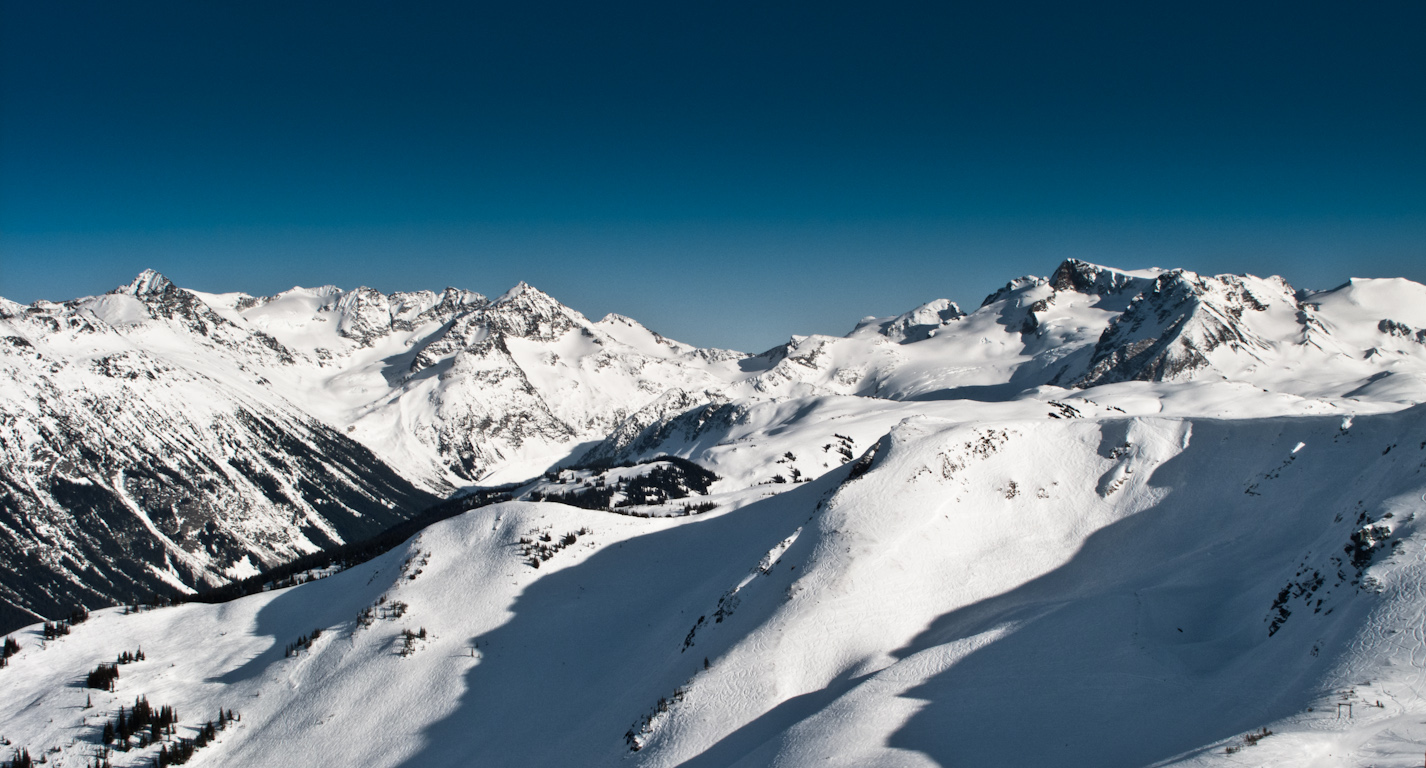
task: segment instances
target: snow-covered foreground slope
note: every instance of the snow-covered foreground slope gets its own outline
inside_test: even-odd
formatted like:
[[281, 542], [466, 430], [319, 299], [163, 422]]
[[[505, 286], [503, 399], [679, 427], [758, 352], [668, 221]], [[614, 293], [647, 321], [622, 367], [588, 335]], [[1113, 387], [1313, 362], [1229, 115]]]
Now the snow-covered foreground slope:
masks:
[[[712, 488], [719, 509], [701, 516], [645, 519], [548, 503], [511, 502], [483, 508], [429, 528], [401, 549], [321, 581], [218, 605], [188, 605], [127, 615], [109, 609], [48, 643], [33, 628], [14, 634], [22, 649], [0, 673], [0, 735], [59, 766], [80, 765], [94, 752], [103, 721], [137, 696], [177, 707], [185, 728], [231, 707], [243, 717], [194, 758], [209, 765], [1096, 765], [1417, 765], [1426, 736], [1426, 543], [1417, 516], [1426, 506], [1426, 408], [1379, 414], [1222, 419], [1102, 414], [1076, 419], [998, 410], [1033, 406], [992, 404], [975, 419], [901, 414], [864, 415], [828, 400], [816, 407], [846, 409], [842, 423], [890, 422], [857, 461], [836, 465], [811, 482]], [[115, 693], [80, 688], [88, 670], [140, 645], [148, 660], [123, 666]], [[783, 417], [783, 447], [800, 456], [819, 452], [824, 421]], [[544, 532], [561, 547], [535, 569], [525, 554]], [[111, 755], [115, 765], [148, 765], [151, 748]], [[292, 658], [283, 649], [316, 629], [321, 635]], [[1248, 747], [1242, 737], [1263, 728], [1273, 734]]]

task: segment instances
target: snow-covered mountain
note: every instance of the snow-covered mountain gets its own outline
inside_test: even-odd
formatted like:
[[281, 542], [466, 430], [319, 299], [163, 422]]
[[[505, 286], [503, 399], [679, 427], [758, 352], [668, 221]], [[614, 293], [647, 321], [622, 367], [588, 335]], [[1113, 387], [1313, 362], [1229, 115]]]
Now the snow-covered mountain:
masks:
[[865, 318], [848, 337], [800, 336], [758, 358], [767, 369], [744, 383], [754, 392], [849, 394], [895, 399], [964, 398], [999, 401], [1045, 387], [1083, 389], [1124, 381], [1228, 380], [1307, 397], [1355, 397], [1365, 385], [1389, 399], [1419, 400], [1426, 396], [1426, 347], [1415, 332], [1426, 325], [1426, 286], [1400, 279], [1355, 280], [1327, 292], [1297, 291], [1280, 278], [1222, 275], [1208, 278], [1183, 270], [1119, 271], [1069, 259], [1049, 278], [1019, 278], [986, 298], [980, 309], [967, 315], [945, 301], [933, 302], [897, 318]]
[[[1017, 278], [969, 313], [942, 299], [895, 317], [863, 319], [846, 337], [805, 336], [758, 355], [690, 348], [614, 314], [595, 322], [523, 283], [495, 300], [462, 290], [393, 294], [322, 287], [264, 297], [189, 292], [150, 272], [109, 295], [27, 307], [0, 301], [0, 446], [6, 453], [0, 544], [10, 605], [54, 618], [76, 599], [96, 606], [135, 590], [213, 583], [381, 529], [453, 491], [511, 481], [511, 498], [438, 523], [383, 557], [316, 581], [215, 605], [101, 611], [60, 637], [29, 626], [0, 676], [0, 735], [59, 766], [90, 762], [105, 724], [136, 697], [179, 707], [182, 736], [221, 707], [243, 715], [193, 756], [196, 763], [299, 765], [987, 765], [1416, 765], [1426, 717], [1426, 559], [1415, 516], [1426, 495], [1426, 287], [1404, 280], [1356, 280], [1327, 292], [1297, 291], [1278, 278], [1111, 269], [1069, 260], [1047, 278]], [[141, 645], [147, 659], [123, 666], [114, 692], [78, 687], [94, 666]], [[159, 749], [131, 738], [114, 765], [149, 765]]]

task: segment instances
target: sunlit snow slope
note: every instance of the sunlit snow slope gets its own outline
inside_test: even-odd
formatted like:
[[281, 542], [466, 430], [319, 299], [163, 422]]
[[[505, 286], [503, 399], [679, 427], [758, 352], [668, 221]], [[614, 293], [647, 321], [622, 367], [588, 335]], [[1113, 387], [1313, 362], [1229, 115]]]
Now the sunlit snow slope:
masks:
[[[199, 763], [218, 765], [1075, 765], [1138, 766], [1154, 764], [1416, 765], [1426, 733], [1426, 643], [1426, 548], [1417, 519], [1426, 485], [1426, 409], [1384, 415], [1217, 420], [1162, 417], [956, 421], [917, 415], [898, 422], [859, 460], [774, 496], [768, 485], [716, 495], [722, 509], [696, 517], [645, 519], [556, 505], [513, 502], [484, 508], [428, 529], [400, 551], [321, 581], [217, 606], [190, 605], [127, 616], [111, 609], [47, 644], [32, 629], [14, 635], [23, 648], [0, 675], [0, 721], [11, 741], [76, 766], [93, 750], [101, 721], [139, 693], [190, 714], [188, 726], [221, 707], [239, 710], [243, 721], [199, 754]], [[141, 645], [149, 660], [124, 667], [116, 692], [87, 691], [75, 684], [95, 665]], [[522, 555], [521, 540], [544, 532], [575, 539], [536, 569]], [[148, 764], [153, 747], [114, 755], [115, 765]], [[282, 649], [315, 628], [321, 637], [292, 659]], [[1273, 734], [1250, 748], [1241, 737], [1266, 726]], [[408, 653], [400, 632], [426, 629]], [[1353, 719], [1336, 719], [1337, 702], [1353, 703]]]

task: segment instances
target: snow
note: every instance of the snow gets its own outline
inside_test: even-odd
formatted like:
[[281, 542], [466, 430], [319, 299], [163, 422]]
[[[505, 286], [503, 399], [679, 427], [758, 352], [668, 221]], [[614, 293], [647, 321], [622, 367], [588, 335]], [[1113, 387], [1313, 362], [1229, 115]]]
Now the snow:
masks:
[[[223, 603], [146, 610], [102, 609], [61, 639], [42, 641], [38, 624], [13, 634], [22, 649], [0, 673], [0, 735], [63, 768], [91, 761], [102, 722], [138, 695], [179, 708], [184, 734], [225, 707], [244, 717], [196, 755], [194, 765], [822, 766], [826, 765], [1417, 766], [1426, 740], [1426, 438], [1426, 348], [1413, 334], [1426, 326], [1426, 287], [1400, 280], [1356, 280], [1334, 291], [1300, 295], [1280, 279], [1114, 270], [1069, 261], [1050, 279], [1017, 279], [969, 315], [941, 299], [895, 317], [866, 319], [846, 337], [803, 336], [755, 358], [674, 343], [617, 314], [593, 323], [523, 282], [491, 303], [476, 294], [296, 288], [274, 297], [192, 294], [228, 323], [199, 340], [134, 296], [163, 287], [153, 275], [132, 291], [79, 302], [96, 330], [51, 332], [1, 306], [0, 334], [29, 340], [1, 358], [11, 379], [40, 390], [48, 360], [161, 371], [162, 389], [75, 375], [76, 389], [117, 394], [128, 385], [146, 407], [221, 422], [231, 403], [320, 419], [431, 489], [525, 481], [559, 465], [561, 482], [629, 479], [649, 466], [574, 467], [584, 454], [619, 463], [682, 456], [718, 473], [703, 514], [677, 514], [687, 498], [637, 509], [648, 517], [515, 499], [437, 523], [381, 558], [308, 583]], [[148, 660], [123, 666], [116, 693], [80, 688], [85, 672], [141, 645]], [[7, 396], [18, 445], [35, 445], [31, 398]], [[182, 439], [216, 454], [243, 446], [193, 427]], [[1106, 338], [1162, 353], [1155, 367], [1108, 349]], [[561, 545], [535, 568], [521, 547], [545, 535]], [[260, 557], [216, 565], [231, 579], [256, 573]], [[112, 753], [115, 766], [150, 764], [153, 748]], [[293, 658], [280, 651], [316, 628], [321, 636]], [[245, 532], [256, 542], [276, 532], [258, 519]], [[174, 559], [198, 556], [169, 540]], [[261, 330], [292, 355], [255, 340]], [[515, 495], [558, 485], [534, 480]]]
[[[200, 757], [214, 764], [458, 764], [483, 753], [510, 765], [544, 765], [578, 756], [580, 764], [703, 765], [1028, 764], [1094, 756], [1094, 765], [1236, 764], [1223, 750], [1259, 727], [1274, 732], [1251, 751], [1254, 764], [1299, 764], [1319, 752], [1338, 765], [1414, 765], [1426, 703], [1416, 694], [1425, 666], [1426, 542], [1417, 531], [1426, 454], [1398, 436], [1426, 433], [1426, 409], [1398, 413], [1358, 416], [1344, 433], [1340, 417], [1028, 419], [961, 421], [913, 415], [890, 426], [866, 475], [849, 481], [846, 467], [772, 497], [753, 485], [740, 506], [691, 518], [647, 519], [519, 501], [483, 508], [428, 529], [400, 550], [321, 581], [214, 606], [192, 605], [125, 616], [111, 608], [42, 649], [34, 628], [16, 635], [24, 648], [0, 677], [6, 737], [80, 756], [99, 715], [140, 693], [195, 714], [235, 706], [245, 719]], [[1276, 634], [1266, 632], [1276, 593], [1306, 570], [1327, 570], [1359, 523], [1357, 513], [1392, 526], [1388, 548], [1362, 572], [1287, 603], [1293, 613]], [[124, 667], [118, 693], [94, 693], [97, 712], [49, 719], [91, 692], [59, 684], [124, 649], [141, 644], [150, 661]], [[534, 570], [511, 547], [518, 538], [544, 529], [558, 535], [592, 530]], [[680, 687], [685, 693], [655, 724], [638, 753], [628, 753], [623, 734]], [[355, 617], [382, 596], [409, 605], [402, 618], [361, 627]], [[311, 651], [287, 660], [276, 650], [317, 626], [324, 632]], [[424, 628], [430, 637], [409, 657], [400, 656], [399, 630]], [[819, 417], [804, 415], [788, 424], [812, 443], [823, 438]], [[1356, 706], [1353, 722], [1336, 722], [1333, 702], [1345, 697]], [[116, 764], [140, 764], [138, 752], [116, 755]], [[1317, 595], [1332, 612], [1312, 612]], [[1106, 492], [1106, 475], [1125, 481]]]

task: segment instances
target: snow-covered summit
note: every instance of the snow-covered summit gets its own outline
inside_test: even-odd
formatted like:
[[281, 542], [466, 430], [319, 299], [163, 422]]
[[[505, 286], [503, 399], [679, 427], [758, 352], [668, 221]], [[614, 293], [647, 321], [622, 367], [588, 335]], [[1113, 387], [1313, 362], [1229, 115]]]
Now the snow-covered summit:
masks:
[[1131, 290], [1143, 290], [1145, 281], [1156, 279], [1164, 271], [1157, 268], [1141, 270], [1125, 270], [1101, 266], [1072, 258], [1061, 262], [1047, 282], [1057, 291], [1072, 290], [1085, 294], [1103, 295]]
[[124, 294], [134, 296], [146, 296], [164, 293], [174, 288], [174, 284], [167, 278], [155, 270], [147, 269], [138, 274], [129, 284], [115, 288], [110, 294]]
[[958, 305], [946, 299], [938, 299], [922, 305], [904, 314], [890, 318], [866, 318], [858, 324], [851, 335], [860, 335], [872, 332], [877, 333], [895, 342], [904, 344], [923, 340], [935, 334], [940, 328], [965, 316]]

